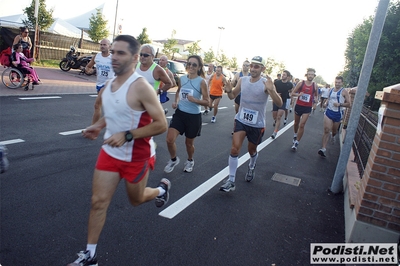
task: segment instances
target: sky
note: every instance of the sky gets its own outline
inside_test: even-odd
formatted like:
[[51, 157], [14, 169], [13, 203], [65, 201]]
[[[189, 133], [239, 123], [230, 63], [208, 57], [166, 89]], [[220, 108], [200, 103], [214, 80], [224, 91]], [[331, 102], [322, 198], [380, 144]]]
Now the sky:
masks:
[[[54, 8], [53, 18], [69, 19], [81, 15], [105, 3], [104, 13], [110, 25], [110, 32], [115, 21], [116, 6], [118, 1], [117, 25], [122, 24], [122, 34], [130, 34], [137, 37], [146, 26], [150, 39], [155, 40], [171, 38], [172, 32], [176, 31], [175, 38], [194, 41], [198, 41], [203, 50], [208, 51], [211, 47], [215, 53], [218, 47], [230, 58], [236, 57], [240, 66], [246, 58], [250, 59], [254, 56], [270, 57], [278, 62], [282, 62], [294, 77], [303, 78], [307, 68], [311, 67], [316, 69], [316, 73], [329, 83], [333, 83], [336, 75], [343, 70], [345, 63], [344, 54], [348, 37], [356, 27], [375, 13], [379, 0], [253, 0], [248, 2], [220, 1], [205, 0], [199, 1], [175, 0], [166, 0], [139, 1], [140, 5], [131, 0], [89, 0], [85, 1], [75, 0], [64, 1], [54, 0], [46, 0], [47, 9]], [[24, 8], [31, 4], [31, 0], [0, 0], [0, 17], [22, 13]]]

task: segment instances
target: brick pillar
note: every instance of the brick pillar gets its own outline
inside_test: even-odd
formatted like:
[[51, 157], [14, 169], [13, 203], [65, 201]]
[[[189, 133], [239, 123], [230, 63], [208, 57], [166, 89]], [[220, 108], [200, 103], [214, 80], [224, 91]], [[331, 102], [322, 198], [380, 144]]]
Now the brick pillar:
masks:
[[379, 110], [379, 120], [377, 130], [366, 168], [362, 178], [358, 195], [355, 205], [355, 212], [357, 220], [379, 228], [391, 231], [396, 234], [400, 234], [400, 84], [396, 84], [376, 93], [375, 98], [381, 100], [381, 106]]
[[[346, 108], [346, 109], [344, 117], [342, 124], [343, 124], [343, 129], [346, 129], [347, 127], [351, 112], [352, 108]], [[348, 89], [350, 97], [351, 106], [353, 105], [354, 99], [357, 89], [357, 87], [353, 87], [355, 88]]]

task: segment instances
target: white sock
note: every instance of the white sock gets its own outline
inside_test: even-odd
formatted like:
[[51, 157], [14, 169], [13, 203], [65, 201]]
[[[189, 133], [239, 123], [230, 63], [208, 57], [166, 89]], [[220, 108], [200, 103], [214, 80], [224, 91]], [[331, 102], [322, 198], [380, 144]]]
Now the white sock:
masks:
[[229, 163], [229, 179], [231, 182], [235, 182], [235, 178], [236, 172], [238, 165], [238, 156], [234, 157], [230, 155], [229, 158], [228, 165]]
[[298, 138], [297, 137], [297, 133], [294, 133], [294, 137]]
[[93, 258], [96, 252], [96, 250], [97, 244], [87, 244], [87, 246], [86, 250], [90, 251], [90, 257]]
[[253, 169], [255, 167], [256, 161], [258, 157], [258, 152], [257, 152], [253, 155], [251, 155], [249, 165], [250, 168]]
[[159, 196], [160, 196], [164, 195], [166, 191], [161, 187], [157, 187], [157, 188], [159, 191], [158, 197]]

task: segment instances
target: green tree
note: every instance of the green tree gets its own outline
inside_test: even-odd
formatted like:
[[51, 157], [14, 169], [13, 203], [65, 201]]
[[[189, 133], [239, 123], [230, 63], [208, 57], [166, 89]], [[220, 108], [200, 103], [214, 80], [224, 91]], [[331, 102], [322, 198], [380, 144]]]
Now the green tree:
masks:
[[171, 34], [171, 38], [167, 39], [167, 40], [164, 44], [162, 51], [167, 57], [172, 59], [174, 58], [174, 54], [179, 52], [179, 49], [174, 47], [176, 46], [178, 42], [174, 37], [176, 33], [176, 32], [174, 29]]
[[222, 67], [226, 67], [228, 66], [230, 61], [228, 57], [224, 54], [223, 50], [221, 50], [220, 53], [216, 59], [215, 57], [215, 61], [219, 64], [218, 65], [224, 66]]
[[189, 56], [192, 55], [198, 55], [200, 53], [201, 49], [201, 47], [199, 45], [200, 40], [199, 40], [195, 42], [188, 47]]
[[137, 36], [137, 40], [139, 41], [141, 45], [149, 43], [151, 43], [151, 41], [147, 33], [147, 29], [146, 27], [142, 29], [142, 33], [141, 33]]
[[[38, 25], [41, 30], [46, 30], [54, 23], [53, 14], [54, 9], [52, 9], [46, 10], [46, 5], [45, 0], [39, 0], [38, 19]], [[32, 0], [32, 1], [31, 5], [27, 7], [23, 10], [25, 15], [26, 14], [28, 19], [27, 20], [23, 20], [23, 23], [28, 27], [32, 29], [33, 28], [34, 29], [36, 25], [36, 19], [34, 15], [35, 11], [35, 0]]]
[[204, 62], [206, 63], [210, 63], [215, 61], [215, 55], [213, 50], [211, 46], [208, 51], [204, 53]]
[[318, 84], [322, 84], [322, 85], [326, 84], [325, 80], [321, 77], [323, 76], [318, 75], [314, 78], [314, 82], [316, 82]]
[[235, 57], [233, 57], [230, 61], [229, 67], [232, 69], [236, 69], [234, 70], [238, 69], [239, 65], [238, 66], [237, 58]]
[[[373, 97], [376, 91], [381, 90], [385, 87], [398, 83], [400, 79], [400, 2], [399, 0], [390, 3], [380, 41], [369, 82], [368, 91]], [[373, 21], [373, 17], [370, 17], [361, 24], [357, 26], [349, 37], [347, 43], [347, 47], [345, 53], [346, 63], [343, 75], [345, 79], [346, 85], [352, 87], [357, 86], [360, 73], [364, 58]]]
[[90, 25], [89, 26], [88, 36], [95, 42], [98, 42], [103, 39], [109, 36], [109, 32], [107, 29], [107, 25], [108, 21], [104, 18], [100, 9], [96, 9], [97, 12], [96, 15], [92, 13], [92, 15], [90, 19], [89, 20]]
[[266, 61], [266, 68], [265, 73], [269, 75], [271, 75], [273, 72], [280, 73], [284, 70], [285, 70], [285, 65], [281, 62], [277, 62], [275, 59], [268, 57]]

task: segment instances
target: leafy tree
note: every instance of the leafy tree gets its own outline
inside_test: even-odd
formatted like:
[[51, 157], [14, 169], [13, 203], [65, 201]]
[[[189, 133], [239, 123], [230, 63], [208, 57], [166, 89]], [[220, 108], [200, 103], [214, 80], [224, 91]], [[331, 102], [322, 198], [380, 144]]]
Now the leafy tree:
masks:
[[200, 53], [201, 49], [201, 47], [199, 45], [200, 40], [198, 40], [188, 47], [189, 56], [192, 55], [198, 55]]
[[214, 61], [215, 59], [215, 55], [213, 49], [211, 48], [213, 47], [209, 48], [209, 51], [204, 53], [204, 62], [206, 63], [210, 63]]
[[179, 49], [173, 47], [176, 46], [178, 42], [174, 37], [176, 33], [176, 32], [174, 29], [171, 34], [171, 38], [167, 40], [164, 44], [164, 46], [162, 50], [162, 54], [163, 52], [168, 58], [172, 58], [173, 60], [174, 54], [179, 52]]
[[[385, 87], [398, 83], [400, 79], [400, 1], [398, 0], [390, 3], [376, 56], [369, 83], [368, 91], [372, 97], [374, 96], [376, 91], [381, 90]], [[352, 87], [357, 86], [371, 30], [373, 21], [373, 17], [370, 17], [361, 24], [357, 26], [349, 37], [347, 43], [347, 48], [345, 52], [346, 63], [343, 75], [348, 86]]]
[[[53, 14], [54, 9], [52, 9], [46, 10], [46, 7], [45, 0], [39, 0], [38, 19], [38, 25], [41, 30], [46, 30], [54, 23]], [[27, 20], [23, 20], [23, 22], [27, 27], [32, 28], [30, 29], [35, 28], [36, 24], [35, 11], [35, 0], [32, 0], [32, 1], [31, 5], [27, 7], [23, 10], [25, 15], [26, 14], [28, 18]]]
[[98, 42], [103, 39], [109, 36], [109, 32], [107, 29], [107, 25], [108, 21], [104, 18], [100, 9], [96, 9], [97, 12], [95, 16], [92, 12], [92, 15], [88, 22], [90, 22], [88, 34], [91, 39], [95, 42]]
[[318, 84], [322, 84], [323, 85], [327, 83], [328, 82], [325, 82], [323, 78], [321, 77], [323, 76], [318, 75], [314, 78], [314, 82], [316, 82]]
[[230, 61], [228, 57], [224, 54], [223, 50], [221, 50], [221, 51], [217, 58], [215, 58], [215, 60], [218, 64], [219, 65], [224, 66], [222, 67], [227, 67], [229, 65], [229, 61]]
[[274, 72], [279, 73], [283, 72], [284, 69], [285, 71], [285, 67], [284, 63], [275, 61], [275, 59], [268, 57], [266, 61], [266, 67], [265, 74], [266, 72], [269, 76], [270, 75]]
[[145, 28], [147, 27], [143, 28], [142, 33], [139, 34], [139, 36], [137, 36], [137, 40], [139, 41], [141, 45], [149, 43], [151, 43], [151, 41], [147, 33], [147, 28]]
[[238, 67], [237, 58], [235, 57], [233, 57], [230, 61], [229, 67], [232, 69], [237, 69]]

